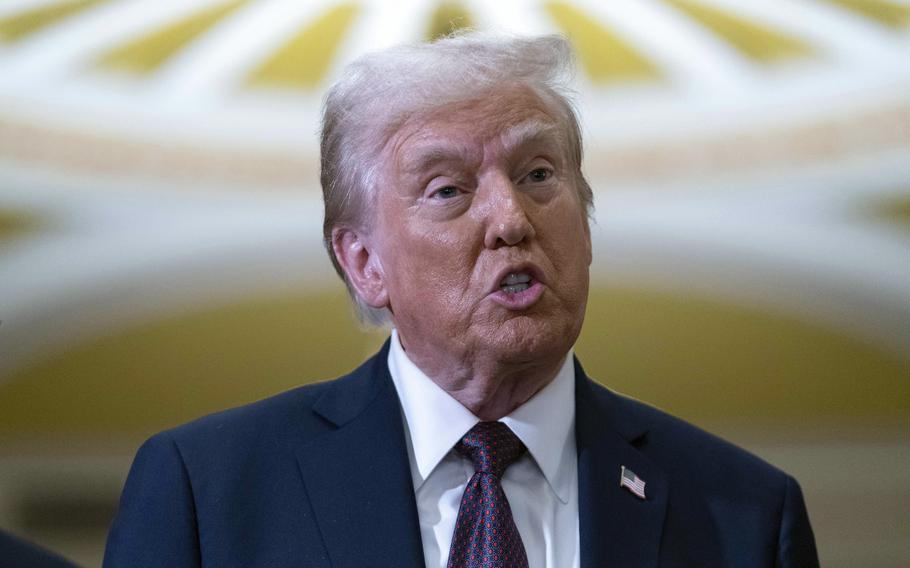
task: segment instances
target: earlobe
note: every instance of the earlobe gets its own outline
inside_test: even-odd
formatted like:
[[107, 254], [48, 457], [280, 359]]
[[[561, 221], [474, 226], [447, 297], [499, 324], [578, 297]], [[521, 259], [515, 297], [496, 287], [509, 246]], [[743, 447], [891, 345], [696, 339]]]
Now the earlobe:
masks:
[[364, 302], [374, 308], [381, 308], [388, 307], [388, 294], [386, 289], [384, 272], [378, 255], [369, 245], [364, 234], [354, 230], [343, 228], [337, 228], [332, 230], [332, 247], [338, 261], [345, 273], [349, 283]]

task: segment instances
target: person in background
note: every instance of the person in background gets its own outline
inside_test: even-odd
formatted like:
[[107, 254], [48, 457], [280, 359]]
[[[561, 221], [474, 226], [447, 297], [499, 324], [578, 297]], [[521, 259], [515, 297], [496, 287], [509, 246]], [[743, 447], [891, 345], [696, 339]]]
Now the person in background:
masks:
[[0, 529], [0, 568], [76, 568], [76, 565], [58, 555]]

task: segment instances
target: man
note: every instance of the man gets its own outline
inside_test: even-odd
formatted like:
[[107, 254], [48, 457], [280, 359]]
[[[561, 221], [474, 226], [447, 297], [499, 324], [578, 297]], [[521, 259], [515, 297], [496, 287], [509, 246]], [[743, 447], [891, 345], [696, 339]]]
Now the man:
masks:
[[153, 437], [140, 449], [125, 488], [105, 558], [107, 566], [616, 566], [817, 566], [814, 542], [799, 487], [792, 478], [748, 454], [659, 411], [606, 390], [589, 380], [571, 352], [584, 316], [592, 254], [588, 220], [593, 196], [581, 173], [581, 141], [575, 115], [563, 93], [572, 51], [560, 37], [500, 40], [470, 35], [422, 45], [398, 47], [366, 56], [349, 66], [326, 100], [322, 138], [322, 182], [326, 206], [325, 233], [330, 255], [366, 320], [391, 323], [393, 334], [380, 353], [349, 375], [209, 417]]

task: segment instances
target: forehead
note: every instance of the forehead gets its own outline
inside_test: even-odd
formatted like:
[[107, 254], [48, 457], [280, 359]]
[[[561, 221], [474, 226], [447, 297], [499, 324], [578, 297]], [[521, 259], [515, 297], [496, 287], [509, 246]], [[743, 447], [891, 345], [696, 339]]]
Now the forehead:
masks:
[[402, 166], [403, 162], [416, 166], [419, 162], [441, 158], [453, 152], [470, 153], [478, 143], [500, 143], [508, 149], [530, 141], [550, 142], [561, 146], [565, 144], [564, 128], [554, 112], [532, 91], [524, 86], [492, 92], [487, 96], [449, 104], [411, 116], [389, 139], [393, 157]]
[[529, 87], [509, 87], [501, 90], [493, 91], [473, 99], [451, 103], [424, 113], [415, 117], [415, 122], [422, 122], [424, 126], [451, 123], [464, 125], [479, 136], [491, 137], [500, 134], [517, 124], [532, 121], [544, 123], [557, 124], [557, 119], [552, 110]]

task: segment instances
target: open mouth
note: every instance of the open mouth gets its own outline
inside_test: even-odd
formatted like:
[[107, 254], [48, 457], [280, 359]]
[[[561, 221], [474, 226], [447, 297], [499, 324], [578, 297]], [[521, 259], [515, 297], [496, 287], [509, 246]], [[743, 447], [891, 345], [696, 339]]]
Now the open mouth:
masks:
[[500, 288], [504, 293], [513, 294], [521, 292], [530, 288], [532, 281], [531, 276], [526, 273], [509, 273], [500, 283]]

